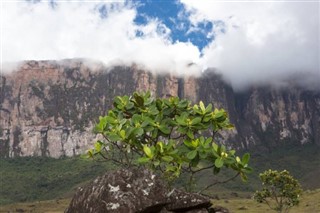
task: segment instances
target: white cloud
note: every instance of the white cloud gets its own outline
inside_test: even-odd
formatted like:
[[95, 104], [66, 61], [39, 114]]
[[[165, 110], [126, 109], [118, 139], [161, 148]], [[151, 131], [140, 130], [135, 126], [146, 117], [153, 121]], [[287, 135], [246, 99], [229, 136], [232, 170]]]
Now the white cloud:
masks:
[[[101, 0], [92, 2], [60, 1], [53, 10], [46, 2], [35, 3], [6, 1], [2, 3], [2, 58], [3, 62], [27, 60], [40, 60], [74, 58], [88, 58], [102, 61], [106, 64], [122, 63], [127, 64], [138, 63], [153, 71], [168, 71], [182, 73], [194, 73], [202, 69], [213, 67], [221, 71], [223, 75], [237, 90], [252, 84], [272, 82], [279, 85], [290, 76], [299, 76], [300, 72], [309, 73], [301, 79], [309, 84], [308, 75], [315, 82], [320, 81], [319, 60], [319, 2], [286, 2], [282, 1], [258, 2], [239, 2], [204, 0], [200, 1], [188, 0], [182, 0], [188, 10], [192, 12], [191, 21], [195, 24], [207, 19], [216, 23], [212, 34], [216, 36], [214, 41], [204, 48], [201, 56], [197, 47], [188, 42], [172, 42], [169, 29], [157, 19], [150, 19], [146, 25], [138, 26], [133, 22], [137, 12], [134, 5], [130, 5], [120, 2], [111, 4]], [[105, 3], [107, 13], [106, 18], [102, 19], [97, 11]], [[137, 38], [136, 31], [143, 32], [143, 36]], [[188, 67], [188, 63], [195, 63], [199, 65]]]
[[[42, 2], [34, 4], [25, 2], [3, 2], [3, 34], [2, 44], [3, 62], [26, 60], [43, 60], [71, 58], [88, 58], [102, 61], [106, 64], [122, 63], [126, 64], [137, 63], [153, 71], [168, 71], [182, 73], [187, 69], [187, 64], [191, 62], [198, 62], [200, 54], [198, 48], [189, 43], [172, 43], [169, 37], [170, 30], [158, 20], [154, 19], [150, 19], [147, 25], [139, 26], [135, 24], [136, 11], [134, 7], [120, 2], [114, 3], [105, 3], [107, 12], [106, 18], [102, 19], [97, 11], [104, 3], [75, 2], [66, 1], [58, 2], [53, 11], [48, 3]], [[135, 37], [138, 30], [144, 33], [142, 37]], [[189, 68], [190, 73], [196, 71]]]
[[261, 84], [268, 83], [281, 84], [290, 77], [290, 81], [295, 76], [301, 77], [300, 73], [305, 73], [303, 81], [309, 83], [306, 79], [310, 78], [313, 83], [320, 83], [319, 48], [320, 50], [319, 2], [287, 2], [281, 1], [259, 2], [249, 1], [245, 2], [211, 1], [202, 0], [204, 1], [181, 0], [191, 12], [193, 11], [191, 19], [195, 24], [205, 19], [214, 21], [218, 20], [223, 21], [225, 33], [222, 33], [218, 27], [215, 33], [216, 39], [204, 49], [201, 63], [205, 67], [214, 67], [220, 70], [225, 78], [232, 83], [234, 88], [241, 89], [252, 84]]

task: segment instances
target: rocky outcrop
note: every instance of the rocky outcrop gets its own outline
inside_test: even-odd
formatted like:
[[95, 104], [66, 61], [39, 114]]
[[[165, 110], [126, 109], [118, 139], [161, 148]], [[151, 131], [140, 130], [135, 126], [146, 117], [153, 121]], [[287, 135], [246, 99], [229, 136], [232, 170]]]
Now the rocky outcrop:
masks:
[[219, 212], [209, 208], [212, 204], [208, 198], [198, 194], [189, 193], [176, 189], [170, 190], [167, 184], [161, 180], [158, 176], [148, 170], [136, 168], [129, 169], [122, 169], [114, 172], [106, 173], [105, 175], [98, 177], [85, 187], [78, 189], [71, 202], [68, 208], [65, 212], [70, 213], [78, 212], [79, 213], [96, 213], [111, 212], [118, 213], [126, 212], [130, 213], [139, 212], [143, 213], [172, 212], [192, 212], [196, 213], [207, 212]]
[[223, 107], [229, 112], [231, 121], [235, 124], [236, 130], [229, 132], [222, 132], [216, 140], [238, 149], [244, 149], [254, 147], [259, 147], [265, 149], [272, 149], [277, 146], [290, 145], [316, 144], [320, 146], [320, 91], [307, 91], [297, 87], [282, 89], [274, 89], [270, 87], [257, 87], [241, 93], [234, 92], [215, 72], [206, 72], [200, 77], [187, 76], [183, 77], [177, 77], [172, 74], [154, 74], [142, 70], [135, 66], [128, 67], [122, 66], [106, 67], [98, 63], [85, 63], [79, 60], [65, 60], [63, 61], [26, 61], [10, 74], [3, 74], [0, 78], [0, 151], [1, 157], [30, 156], [47, 156], [54, 157], [79, 155], [90, 147], [97, 138], [91, 131], [99, 116], [105, 114], [112, 105], [113, 98], [117, 95], [132, 94], [135, 90], [144, 91], [149, 90], [156, 96], [164, 97], [177, 96], [197, 102], [201, 100], [207, 103], [212, 103], [216, 107]]

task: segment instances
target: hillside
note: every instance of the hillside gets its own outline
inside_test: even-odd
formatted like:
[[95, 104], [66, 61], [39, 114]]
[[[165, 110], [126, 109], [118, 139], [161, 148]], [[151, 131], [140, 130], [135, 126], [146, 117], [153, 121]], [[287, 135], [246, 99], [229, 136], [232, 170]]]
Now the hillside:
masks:
[[[75, 188], [86, 183], [95, 177], [116, 168], [115, 166], [105, 162], [103, 163], [77, 157], [56, 159], [43, 157], [20, 157], [14, 158], [0, 159], [1, 170], [0, 171], [0, 205], [12, 203], [67, 198], [73, 196]], [[320, 175], [320, 151], [313, 145], [309, 145], [302, 148], [297, 147], [293, 147], [289, 149], [280, 149], [272, 153], [258, 153], [252, 152], [250, 163], [254, 170], [249, 176], [248, 183], [243, 183], [239, 178], [227, 184], [217, 185], [205, 193], [222, 199], [239, 197], [246, 198], [251, 196], [253, 192], [262, 186], [258, 177], [259, 173], [269, 168], [281, 170], [286, 169], [295, 177], [299, 180], [302, 185], [304, 190], [320, 188], [320, 184], [317, 177]], [[197, 176], [198, 184], [197, 188], [201, 188], [215, 180], [224, 180], [231, 175], [229, 172], [223, 172], [216, 176], [210, 171]], [[182, 177], [177, 183], [178, 187], [188, 177]]]

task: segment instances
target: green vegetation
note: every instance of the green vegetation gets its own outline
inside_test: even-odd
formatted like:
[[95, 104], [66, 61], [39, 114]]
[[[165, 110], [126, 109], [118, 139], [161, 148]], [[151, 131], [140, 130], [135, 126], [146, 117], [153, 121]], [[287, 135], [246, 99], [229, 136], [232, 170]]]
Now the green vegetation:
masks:
[[[218, 174], [223, 167], [228, 168], [234, 171], [235, 175], [222, 183], [234, 179], [240, 175], [243, 181], [247, 181], [247, 174], [253, 170], [247, 165], [251, 156], [247, 153], [241, 157], [237, 156], [235, 150], [229, 150], [223, 145], [219, 145], [214, 141], [215, 135], [220, 133], [220, 132], [234, 127], [229, 121], [227, 113], [222, 109], [212, 109], [212, 104], [206, 106], [201, 101], [197, 104], [192, 105], [190, 101], [186, 100], [181, 100], [177, 97], [171, 97], [167, 99], [155, 98], [148, 93], [135, 93], [131, 96], [117, 96], [114, 101], [114, 108], [110, 110], [106, 116], [100, 117], [100, 121], [96, 126], [95, 131], [104, 136], [105, 141], [99, 141], [95, 144], [94, 149], [88, 151], [89, 157], [101, 157], [106, 160], [111, 161], [124, 166], [145, 165], [152, 169], [164, 174], [164, 177], [171, 181], [183, 174], [190, 174], [189, 180], [185, 186], [190, 192], [195, 181], [194, 175], [209, 170], [214, 174]], [[206, 190], [218, 182], [214, 182], [207, 185], [203, 190]]]
[[[115, 102], [115, 108], [106, 116], [101, 118], [96, 130], [104, 135], [110, 143], [99, 141], [89, 153], [96, 158], [102, 157], [108, 159], [102, 163], [95, 162], [90, 159], [70, 158], [59, 159], [31, 157], [8, 159], [0, 159], [0, 205], [19, 202], [66, 198], [70, 198], [74, 193], [74, 189], [95, 177], [115, 167], [114, 162], [119, 161], [128, 165], [141, 163], [155, 169], [161, 170], [167, 175], [172, 174], [180, 177], [176, 181], [177, 186], [188, 185], [198, 191], [209, 185], [214, 186], [205, 192], [220, 199], [217, 203], [222, 202], [222, 199], [228, 199], [228, 204], [220, 204], [235, 212], [248, 208], [243, 212], [267, 212], [266, 208], [253, 203], [253, 200], [244, 199], [252, 196], [253, 192], [260, 187], [259, 173], [269, 169], [288, 170], [298, 179], [304, 189], [312, 189], [320, 187], [318, 179], [320, 175], [320, 151], [318, 146], [309, 144], [302, 146], [277, 148], [270, 151], [251, 151], [250, 165], [255, 169], [245, 184], [239, 179], [233, 179], [235, 169], [237, 175], [242, 173], [242, 177], [246, 178], [245, 173], [251, 171], [247, 164], [250, 156], [244, 153], [242, 158], [236, 156], [234, 151], [228, 150], [223, 146], [219, 146], [211, 139], [222, 130], [231, 126], [224, 110], [213, 110], [211, 105], [206, 106], [202, 103], [191, 106], [190, 102], [173, 97], [168, 99], [153, 99], [147, 94], [137, 94], [132, 97], [118, 97]], [[300, 207], [293, 207], [292, 212], [318, 212], [320, 207], [310, 199], [316, 197], [317, 202], [320, 198], [320, 192], [303, 195]], [[232, 179], [228, 184], [213, 185], [227, 179]], [[40, 202], [44, 209], [57, 201], [50, 201], [45, 208], [45, 202]], [[31, 209], [39, 204], [30, 204]], [[33, 212], [44, 212], [48, 210], [37, 210]], [[213, 174], [219, 172], [219, 179]], [[11, 207], [21, 205], [13, 203]], [[60, 212], [57, 208], [50, 210]], [[105, 152], [108, 148], [113, 152]], [[114, 142], [122, 140], [121, 144]], [[226, 167], [232, 169], [220, 169]]]
[[[240, 212], [247, 213], [258, 213], [275, 212], [266, 205], [257, 203], [256, 201], [250, 198], [244, 199], [246, 198], [230, 198], [232, 199], [227, 199], [213, 200], [213, 204], [215, 205], [219, 205], [227, 207], [230, 211], [231, 212], [242, 213]], [[290, 213], [315, 213], [320, 212], [320, 189], [316, 189], [318, 190], [308, 191], [304, 191], [304, 192], [301, 197], [301, 201], [298, 206], [295, 206], [290, 209]]]
[[0, 205], [15, 202], [24, 202], [28, 201], [53, 199], [62, 196], [71, 196], [76, 186], [85, 182], [105, 172], [112, 167], [107, 163], [103, 164], [95, 162], [91, 160], [85, 160], [77, 158], [51, 159], [53, 158], [25, 157], [24, 158], [0, 159], [1, 170], [0, 171]]
[[[63, 213], [70, 203], [70, 199], [57, 199], [55, 200], [39, 201], [35, 202], [23, 203], [18, 203], [2, 206], [0, 206], [0, 212], [18, 212], [24, 210], [24, 212], [45, 213]], [[248, 198], [234, 198], [230, 199], [211, 200], [214, 206], [218, 205], [223, 206], [227, 208], [232, 212], [242, 213], [263, 213], [270, 212], [270, 209], [265, 205], [259, 204], [252, 199]], [[302, 195], [300, 204], [292, 208], [290, 212], [293, 213], [313, 213], [320, 212], [320, 202], [319, 204], [320, 196], [320, 189], [312, 191], [307, 191]]]
[[[320, 150], [318, 146], [313, 144], [308, 144], [310, 145], [286, 147], [275, 149], [271, 152], [251, 151], [250, 150], [251, 156], [250, 164], [254, 169], [250, 175], [248, 181], [244, 184], [237, 179], [226, 184], [217, 185], [208, 192], [213, 196], [218, 196], [221, 198], [230, 198], [232, 192], [236, 192], [241, 197], [246, 197], [251, 196], [254, 191], [262, 189], [261, 182], [259, 178], [259, 174], [269, 169], [276, 170], [288, 170], [300, 182], [302, 187], [304, 190], [320, 188], [320, 183], [317, 177], [320, 177]], [[209, 173], [197, 178], [201, 178], [200, 184], [208, 183], [213, 177]], [[231, 175], [229, 171], [225, 170], [218, 175], [224, 179], [230, 177]]]
[[272, 209], [280, 213], [283, 212], [289, 212], [289, 209], [299, 204], [302, 191], [301, 187], [298, 181], [291, 176], [288, 171], [284, 170], [280, 172], [275, 170], [268, 170], [260, 174], [260, 178], [262, 182], [263, 187], [260, 191], [256, 191], [254, 195], [254, 199], [259, 203], [264, 203], [268, 205]]
[[[55, 159], [47, 158], [25, 157], [27, 158], [4, 159], [0, 159], [0, 205], [7, 203], [25, 202], [35, 200], [40, 200], [57, 199], [60, 197], [72, 197], [76, 187], [85, 183], [96, 176], [102, 174], [111, 168], [110, 164], [97, 162], [77, 158]], [[320, 175], [320, 149], [315, 145], [307, 145], [300, 147], [295, 147], [279, 149], [275, 150], [271, 153], [265, 152], [252, 152], [251, 165], [255, 168], [245, 185], [241, 180], [236, 179], [225, 184], [220, 184], [215, 186], [205, 193], [221, 199], [214, 202], [227, 207], [234, 212], [241, 212], [238, 208], [246, 207], [255, 209], [242, 212], [266, 212], [269, 208], [250, 200], [243, 199], [251, 197], [254, 191], [261, 188], [261, 184], [258, 174], [270, 168], [280, 170], [286, 169], [291, 171], [292, 175], [298, 179], [304, 190], [320, 188], [320, 182], [317, 180]], [[299, 207], [293, 207], [291, 212], [308, 212], [312, 213], [317, 211], [308, 209], [312, 209], [320, 199], [320, 190], [315, 200], [304, 198], [309, 198], [309, 194], [303, 195]], [[216, 178], [211, 171], [207, 171], [207, 173], [195, 176], [198, 180], [199, 189], [211, 183]], [[229, 170], [224, 170], [219, 173], [219, 178], [226, 179], [233, 175]], [[41, 187], [40, 176], [45, 176], [50, 184]], [[183, 176], [177, 181], [188, 181], [188, 177]], [[299, 211], [294, 209], [307, 209], [306, 211]], [[224, 203], [225, 198], [230, 202]], [[318, 211], [320, 207], [318, 202]], [[25, 206], [28, 204], [20, 204]], [[19, 204], [14, 204], [13, 207]]]

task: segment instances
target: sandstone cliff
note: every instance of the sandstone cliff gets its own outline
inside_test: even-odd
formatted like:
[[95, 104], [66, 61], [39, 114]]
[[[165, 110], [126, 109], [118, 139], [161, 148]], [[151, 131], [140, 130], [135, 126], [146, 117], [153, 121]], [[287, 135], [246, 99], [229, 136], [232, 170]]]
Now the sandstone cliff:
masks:
[[98, 63], [86, 64], [78, 60], [65, 60], [63, 61], [27, 61], [16, 70], [8, 74], [3, 74], [0, 79], [1, 83], [0, 112], [0, 155], [4, 157], [27, 156], [47, 156], [54, 157], [78, 155], [88, 149], [95, 140], [95, 136], [92, 132], [92, 128], [100, 115], [104, 114], [111, 106], [113, 98], [117, 95], [131, 94], [134, 90], [142, 91], [151, 90], [155, 95], [163, 97], [176, 96], [187, 98], [195, 102], [202, 100], [207, 103], [211, 102], [216, 107], [223, 107], [229, 112], [231, 120], [237, 128], [232, 132], [222, 133], [218, 140], [236, 148], [246, 148], [255, 147], [271, 149], [280, 145], [301, 145], [309, 143], [320, 145], [320, 92], [308, 91], [295, 87], [284, 89], [272, 89], [271, 87], [253, 88], [246, 92], [236, 93], [213, 72], [206, 72], [200, 77], [176, 77], [171, 74], [159, 75], [144, 71], [135, 66], [118, 66], [107, 68]]

